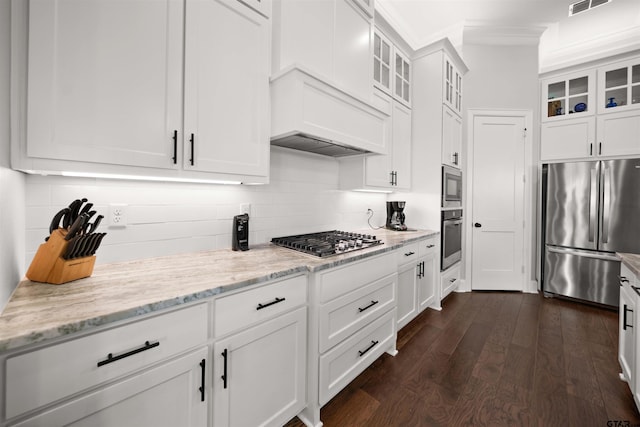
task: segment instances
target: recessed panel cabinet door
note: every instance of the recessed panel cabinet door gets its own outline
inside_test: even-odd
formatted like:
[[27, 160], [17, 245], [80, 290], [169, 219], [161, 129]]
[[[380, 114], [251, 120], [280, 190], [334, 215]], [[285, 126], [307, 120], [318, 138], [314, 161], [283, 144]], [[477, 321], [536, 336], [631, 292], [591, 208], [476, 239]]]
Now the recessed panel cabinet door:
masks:
[[174, 130], [181, 129], [182, 111], [182, 73], [183, 1], [169, 0], [142, 1], [82, 0], [31, 0], [29, 10], [27, 155], [31, 157], [165, 168], [176, 168]]
[[270, 29], [268, 20], [237, 1], [202, 0], [187, 2], [186, 15], [184, 168], [193, 170], [237, 174], [259, 175], [266, 176], [268, 172], [269, 140], [269, 83]]

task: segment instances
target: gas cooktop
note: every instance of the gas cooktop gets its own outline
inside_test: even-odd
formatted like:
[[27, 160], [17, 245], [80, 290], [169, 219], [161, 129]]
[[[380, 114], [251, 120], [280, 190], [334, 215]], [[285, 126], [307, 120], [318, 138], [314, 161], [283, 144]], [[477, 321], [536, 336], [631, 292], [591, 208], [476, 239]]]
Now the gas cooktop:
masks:
[[273, 238], [271, 241], [274, 244], [319, 257], [323, 257], [332, 256], [363, 249], [383, 244], [381, 240], [376, 238], [376, 236], [342, 231], [334, 230], [322, 232]]

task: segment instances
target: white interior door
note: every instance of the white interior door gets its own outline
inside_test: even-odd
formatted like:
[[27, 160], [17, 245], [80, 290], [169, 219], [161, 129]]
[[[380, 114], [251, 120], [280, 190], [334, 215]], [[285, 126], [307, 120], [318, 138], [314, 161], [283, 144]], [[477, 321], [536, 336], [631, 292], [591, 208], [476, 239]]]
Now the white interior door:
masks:
[[524, 256], [524, 200], [525, 130], [525, 116], [475, 116], [473, 124], [472, 227], [472, 290], [524, 290], [525, 279]]

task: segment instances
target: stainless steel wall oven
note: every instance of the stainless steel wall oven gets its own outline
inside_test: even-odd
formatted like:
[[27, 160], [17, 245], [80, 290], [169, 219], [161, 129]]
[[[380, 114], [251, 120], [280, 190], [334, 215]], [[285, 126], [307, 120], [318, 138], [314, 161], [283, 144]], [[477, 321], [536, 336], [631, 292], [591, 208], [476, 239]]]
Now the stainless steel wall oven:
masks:
[[441, 225], [441, 270], [443, 271], [450, 267], [461, 259], [462, 247], [462, 209], [454, 209], [452, 210], [442, 210]]

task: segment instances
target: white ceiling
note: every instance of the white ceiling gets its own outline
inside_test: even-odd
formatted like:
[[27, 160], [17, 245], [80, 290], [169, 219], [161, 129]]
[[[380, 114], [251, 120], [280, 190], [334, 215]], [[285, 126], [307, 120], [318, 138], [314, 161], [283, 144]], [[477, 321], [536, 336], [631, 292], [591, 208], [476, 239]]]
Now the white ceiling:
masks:
[[[509, 29], [513, 31], [534, 29], [538, 36], [550, 25], [568, 17], [569, 5], [578, 0], [376, 0], [376, 7], [384, 18], [388, 20], [413, 49], [421, 47], [443, 37], [450, 37], [461, 32], [464, 26]], [[594, 13], [597, 8], [583, 13]], [[603, 4], [602, 8], [609, 7]]]

